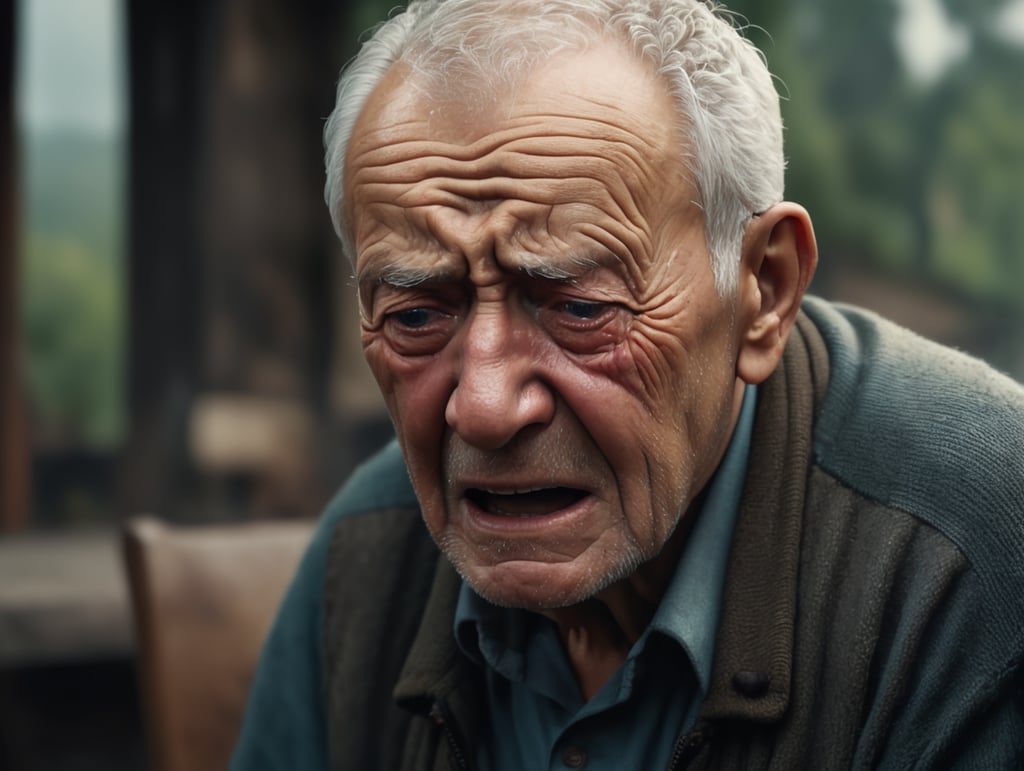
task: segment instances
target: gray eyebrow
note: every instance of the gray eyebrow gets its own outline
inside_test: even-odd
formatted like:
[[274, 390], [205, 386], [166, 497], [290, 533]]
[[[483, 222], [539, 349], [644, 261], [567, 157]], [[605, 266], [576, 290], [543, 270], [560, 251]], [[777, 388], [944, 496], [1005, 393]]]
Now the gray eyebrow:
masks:
[[401, 288], [411, 288], [426, 283], [437, 275], [425, 269], [401, 265], [388, 265], [381, 270], [376, 277], [377, 282]]
[[[571, 255], [554, 264], [542, 255], [532, 254], [521, 254], [516, 269], [531, 278], [565, 282], [572, 281], [615, 260], [609, 255], [607, 260], [587, 254]], [[397, 288], [413, 288], [424, 284], [441, 282], [450, 280], [456, 276], [456, 270], [419, 267], [396, 263], [387, 263], [376, 267], [372, 267], [359, 278], [360, 284], [384, 284]]]
[[521, 259], [521, 265], [519, 269], [529, 277], [557, 281], [571, 281], [602, 266], [604, 262], [589, 255], [574, 255], [563, 261], [567, 264], [553, 264], [544, 261], [543, 257], [532, 255], [524, 255]]
[[454, 275], [451, 270], [439, 270], [399, 264], [387, 264], [375, 269], [368, 270], [360, 279], [360, 283], [384, 284], [398, 288], [411, 288], [432, 282], [444, 281]]

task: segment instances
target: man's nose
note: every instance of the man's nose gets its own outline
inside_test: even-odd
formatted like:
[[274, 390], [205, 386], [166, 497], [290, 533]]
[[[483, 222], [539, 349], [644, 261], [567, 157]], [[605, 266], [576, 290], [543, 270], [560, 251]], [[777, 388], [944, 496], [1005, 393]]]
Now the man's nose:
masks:
[[549, 423], [555, 411], [554, 396], [549, 386], [539, 378], [528, 323], [522, 319], [518, 325], [505, 307], [477, 309], [467, 322], [461, 347], [457, 383], [446, 406], [446, 422], [460, 438], [472, 446], [485, 450], [500, 449], [526, 427]]

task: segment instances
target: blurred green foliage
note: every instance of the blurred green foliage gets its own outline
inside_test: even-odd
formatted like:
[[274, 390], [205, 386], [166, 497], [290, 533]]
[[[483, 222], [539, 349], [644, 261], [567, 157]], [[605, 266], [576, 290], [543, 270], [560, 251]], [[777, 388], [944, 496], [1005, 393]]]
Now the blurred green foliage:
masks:
[[910, 77], [895, 34], [904, 3], [899, 0], [775, 0], [736, 0], [728, 4], [755, 25], [747, 33], [765, 53], [773, 73], [780, 79], [789, 163], [787, 196], [811, 209], [823, 256], [822, 271], [841, 262], [866, 265], [908, 282], [930, 287], [970, 303], [1001, 306], [1019, 319], [1024, 317], [1024, 87], [1024, 48], [1000, 36], [998, 18], [1012, 0], [935, 0], [936, 6], [969, 40], [963, 57], [953, 58], [930, 81]]
[[126, 338], [122, 270], [122, 150], [119, 138], [60, 131], [27, 133], [22, 136], [25, 224], [22, 240], [22, 274], [21, 313], [26, 342], [27, 389], [34, 436], [41, 445], [114, 447], [123, 435], [125, 424], [123, 373]]

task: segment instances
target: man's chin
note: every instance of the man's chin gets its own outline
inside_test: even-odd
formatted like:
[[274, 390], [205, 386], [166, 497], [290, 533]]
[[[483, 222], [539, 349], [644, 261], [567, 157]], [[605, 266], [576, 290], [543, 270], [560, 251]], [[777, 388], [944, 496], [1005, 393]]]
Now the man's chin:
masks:
[[603, 576], [587, 570], [583, 566], [560, 562], [552, 563], [533, 560], [507, 560], [495, 565], [479, 566], [456, 565], [456, 569], [474, 591], [489, 602], [497, 606], [537, 611], [555, 609], [574, 605], [591, 598], [616, 579], [613, 575]]

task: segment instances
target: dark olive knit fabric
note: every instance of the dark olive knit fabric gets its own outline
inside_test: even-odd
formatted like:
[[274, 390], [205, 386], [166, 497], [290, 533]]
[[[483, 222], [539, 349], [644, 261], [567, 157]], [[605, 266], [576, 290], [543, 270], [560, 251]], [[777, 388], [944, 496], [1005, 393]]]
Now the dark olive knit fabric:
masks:
[[[676, 767], [749, 769], [912, 768], [1024, 768], [1024, 548], [1024, 389], [975, 361], [921, 340], [868, 314], [808, 299], [779, 370], [761, 387], [748, 470], [730, 561], [711, 686], [696, 728], [677, 742]], [[439, 555], [422, 526], [399, 454], [392, 447], [365, 469], [323, 520], [320, 537], [268, 643], [233, 769], [283, 769], [298, 756], [283, 744], [321, 736], [333, 769], [472, 769], [480, 703], [476, 669], [459, 654], [451, 629], [459, 579]], [[292, 711], [311, 681], [310, 658], [320, 667], [321, 692], [307, 695], [310, 709]], [[287, 630], [317, 628], [322, 636], [302, 647]]]

